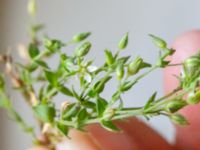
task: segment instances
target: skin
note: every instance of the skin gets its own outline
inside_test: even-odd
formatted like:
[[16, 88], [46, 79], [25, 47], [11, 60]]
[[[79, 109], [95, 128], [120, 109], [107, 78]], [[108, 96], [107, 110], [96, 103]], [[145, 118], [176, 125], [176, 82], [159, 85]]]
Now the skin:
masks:
[[[199, 118], [200, 110], [200, 104], [196, 105], [187, 107], [180, 112], [189, 119], [190, 125], [185, 127], [176, 126], [176, 143], [172, 146], [163, 139], [159, 134], [149, 127], [140, 121], [135, 118], [131, 118], [126, 121], [115, 121], [116, 125], [121, 128], [125, 132], [119, 133], [112, 133], [107, 131], [103, 129], [97, 124], [87, 127], [89, 133], [83, 133], [75, 131], [71, 131], [70, 134], [73, 140], [67, 140], [64, 142], [57, 145], [57, 150], [65, 150], [69, 149], [76, 150], [121, 150], [142, 150], [151, 149], [174, 150], [200, 150], [200, 143], [199, 145], [200, 137], [200, 128], [199, 130], [200, 122], [200, 116]], [[174, 63], [180, 63], [186, 58], [193, 54], [197, 53], [200, 48], [200, 30], [192, 30], [194, 31], [187, 32], [176, 38], [172, 46], [176, 51], [175, 55], [169, 59]], [[180, 71], [180, 67], [171, 67], [164, 70], [164, 85], [165, 93], [171, 92], [174, 88], [178, 86], [178, 80], [171, 75], [174, 74], [179, 75]], [[47, 148], [43, 147], [36, 147], [27, 150], [48, 150]]]

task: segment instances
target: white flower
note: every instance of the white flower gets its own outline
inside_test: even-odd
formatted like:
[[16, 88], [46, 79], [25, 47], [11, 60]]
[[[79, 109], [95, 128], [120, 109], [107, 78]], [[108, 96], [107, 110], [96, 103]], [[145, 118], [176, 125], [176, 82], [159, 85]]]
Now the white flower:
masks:
[[93, 72], [97, 70], [99, 68], [95, 66], [89, 66], [88, 65], [87, 70], [92, 73]]

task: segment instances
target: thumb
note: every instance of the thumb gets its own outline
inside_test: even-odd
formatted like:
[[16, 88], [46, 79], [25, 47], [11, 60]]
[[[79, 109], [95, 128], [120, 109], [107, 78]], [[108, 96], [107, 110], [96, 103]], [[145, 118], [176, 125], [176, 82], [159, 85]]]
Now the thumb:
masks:
[[[200, 137], [200, 105], [197, 105], [193, 106], [189, 106], [180, 111], [189, 120], [190, 124], [189, 126], [185, 127], [176, 126], [176, 143], [177, 147], [183, 150], [184, 149], [200, 149], [200, 143], [199, 145]], [[185, 59], [190, 56], [199, 52], [200, 48], [200, 30], [192, 30], [194, 31], [187, 32], [176, 38], [172, 46], [176, 51], [174, 55], [170, 58], [172, 62], [172, 63], [177, 64], [175, 63], [180, 63]], [[170, 92], [171, 91], [178, 86], [179, 82], [177, 79], [172, 76], [172, 74], [179, 75], [180, 73], [180, 67], [169, 67], [171, 68], [166, 68], [164, 72], [164, 88], [166, 93]]]

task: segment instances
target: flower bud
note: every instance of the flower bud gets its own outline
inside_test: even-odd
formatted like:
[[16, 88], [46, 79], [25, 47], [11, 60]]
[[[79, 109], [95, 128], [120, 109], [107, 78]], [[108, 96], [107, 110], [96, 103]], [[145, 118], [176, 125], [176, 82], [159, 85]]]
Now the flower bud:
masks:
[[107, 50], [105, 50], [106, 62], [108, 65], [112, 65], [113, 64], [115, 59], [114, 58], [111, 51]]
[[125, 49], [127, 47], [128, 43], [128, 33], [126, 33], [122, 38], [120, 41], [118, 46], [120, 50]]
[[189, 93], [188, 96], [187, 103], [190, 104], [196, 104], [200, 102], [200, 90], [198, 91]]
[[165, 49], [167, 47], [167, 43], [162, 39], [158, 37], [151, 34], [149, 36], [151, 37], [153, 41], [156, 46], [162, 49]]
[[200, 53], [199, 53], [196, 55], [192, 56], [185, 60], [184, 65], [183, 63], [184, 67], [184, 74], [187, 76], [191, 77], [195, 75], [195, 76], [199, 76], [200, 74], [200, 67], [199, 69], [200, 63]]
[[84, 40], [89, 36], [90, 36], [91, 33], [89, 32], [85, 32], [78, 34], [74, 36], [72, 40], [74, 41], [72, 42], [79, 42]]
[[36, 8], [37, 10], [36, 5], [36, 1], [34, 0], [29, 0], [28, 6], [27, 10], [28, 9], [29, 16], [30, 15], [33, 17], [35, 17], [36, 13]]
[[90, 42], [86, 42], [80, 46], [76, 48], [76, 52], [75, 52], [78, 57], [81, 57], [86, 55], [89, 51], [91, 47], [91, 43]]
[[137, 73], [139, 73], [137, 72], [141, 69], [141, 65], [143, 64], [143, 62], [142, 58], [138, 57], [128, 65], [128, 73], [129, 75], [133, 75]]
[[175, 114], [170, 116], [171, 121], [175, 123], [175, 124], [184, 125], [188, 125], [189, 123], [185, 117], [179, 114]]
[[173, 100], [171, 101], [167, 104], [165, 108], [166, 108], [166, 110], [172, 113], [176, 112], [188, 104], [183, 100]]
[[118, 80], [121, 80], [123, 78], [124, 74], [124, 68], [123, 63], [119, 63], [116, 69], [116, 73]]

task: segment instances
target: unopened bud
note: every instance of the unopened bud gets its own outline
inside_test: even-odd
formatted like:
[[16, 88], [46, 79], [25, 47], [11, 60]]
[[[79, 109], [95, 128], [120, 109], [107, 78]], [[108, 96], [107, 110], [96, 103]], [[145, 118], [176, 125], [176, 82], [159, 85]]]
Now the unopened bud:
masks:
[[199, 91], [189, 93], [188, 96], [187, 102], [190, 104], [196, 104], [200, 102], [200, 90], [197, 90]]
[[120, 41], [118, 46], [120, 50], [125, 49], [127, 47], [128, 43], [128, 33], [126, 33], [122, 38]]
[[169, 102], [166, 106], [167, 111], [168, 111], [172, 113], [176, 112], [187, 105], [187, 103], [183, 100], [173, 100]]
[[78, 57], [81, 57], [86, 55], [89, 51], [91, 47], [92, 46], [90, 42], [86, 42], [80, 46], [76, 48], [76, 52], [75, 52]]
[[85, 33], [81, 33], [74, 36], [72, 40], [74, 41], [72, 42], [79, 42], [84, 40], [89, 36], [90, 36], [91, 33], [89, 32], [83, 32]]
[[137, 73], [138, 73], [139, 69], [140, 71], [141, 66], [143, 63], [143, 62], [142, 58], [138, 57], [136, 59], [128, 65], [128, 73], [129, 75], [133, 75]]
[[123, 78], [124, 74], [124, 67], [123, 63], [120, 63], [117, 67], [116, 72], [118, 80], [121, 80]]
[[29, 16], [30, 15], [33, 17], [35, 17], [36, 13], [36, 8], [37, 10], [36, 5], [36, 0], [29, 0], [28, 6], [27, 10], [28, 9]]
[[158, 37], [151, 34], [149, 36], [151, 37], [153, 41], [156, 46], [162, 49], [165, 49], [167, 47], [167, 43], [162, 39]]
[[170, 116], [171, 121], [175, 123], [175, 124], [184, 125], [188, 125], [189, 123], [185, 117], [179, 114], [175, 114]]

